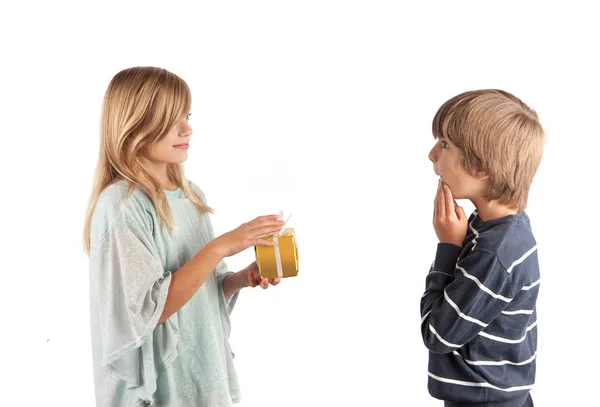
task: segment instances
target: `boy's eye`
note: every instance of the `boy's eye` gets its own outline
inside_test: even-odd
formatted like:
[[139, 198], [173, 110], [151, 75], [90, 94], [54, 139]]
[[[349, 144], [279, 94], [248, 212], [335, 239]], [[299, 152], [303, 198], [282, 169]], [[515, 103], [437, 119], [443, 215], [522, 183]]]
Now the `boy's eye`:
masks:
[[443, 148], [445, 149], [449, 147], [448, 143], [446, 141], [442, 140], [440, 140], [442, 145], [442, 149]]

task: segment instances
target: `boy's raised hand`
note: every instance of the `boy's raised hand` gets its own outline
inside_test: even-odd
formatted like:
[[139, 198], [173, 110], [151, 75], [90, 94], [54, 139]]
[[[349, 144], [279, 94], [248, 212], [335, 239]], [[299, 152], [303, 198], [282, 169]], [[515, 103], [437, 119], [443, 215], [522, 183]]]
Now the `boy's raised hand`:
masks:
[[458, 206], [454, 200], [452, 193], [447, 185], [440, 180], [434, 203], [434, 208], [433, 223], [435, 231], [440, 243], [450, 243], [461, 247], [467, 231], [467, 218], [462, 207]]
[[269, 284], [274, 286], [280, 283], [280, 278], [271, 279], [263, 278], [261, 279], [257, 264], [258, 263], [254, 262], [243, 270], [249, 287], [255, 287], [259, 284], [263, 289], [267, 289], [269, 286]]

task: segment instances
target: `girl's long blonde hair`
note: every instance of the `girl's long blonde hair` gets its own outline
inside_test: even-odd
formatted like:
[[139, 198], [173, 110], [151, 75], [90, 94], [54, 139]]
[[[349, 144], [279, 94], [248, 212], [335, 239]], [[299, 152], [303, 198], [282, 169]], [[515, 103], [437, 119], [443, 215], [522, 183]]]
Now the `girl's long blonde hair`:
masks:
[[[161, 220], [169, 228], [173, 227], [169, 206], [162, 186], [152, 178], [140, 159], [140, 155], [144, 149], [163, 138], [176, 123], [188, 114], [191, 107], [191, 93], [186, 83], [176, 75], [164, 69], [152, 67], [136, 67], [123, 70], [115, 75], [108, 86], [104, 97], [101, 121], [99, 156], [94, 178], [92, 192], [87, 211], [83, 236], [85, 252], [89, 254], [90, 244], [91, 221], [99, 196], [106, 187], [120, 180], [129, 181], [128, 197], [136, 187], [148, 196]], [[202, 201], [185, 179], [182, 164], [167, 164], [167, 170], [170, 181], [177, 185], [201, 213], [212, 212]]]

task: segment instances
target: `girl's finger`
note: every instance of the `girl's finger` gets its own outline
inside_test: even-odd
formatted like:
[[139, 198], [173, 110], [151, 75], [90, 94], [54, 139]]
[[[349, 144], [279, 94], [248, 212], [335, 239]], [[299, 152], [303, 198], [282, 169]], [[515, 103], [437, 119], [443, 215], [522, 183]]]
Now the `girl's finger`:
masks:
[[258, 238], [256, 239], [252, 239], [250, 245], [253, 246], [273, 246], [274, 244], [275, 243], [262, 239], [258, 239]]
[[252, 228], [260, 227], [265, 226], [269, 224], [281, 223], [282, 224], [285, 222], [278, 220], [278, 215], [267, 215], [269, 216], [260, 217], [248, 223], [248, 226]]
[[272, 214], [270, 215], [266, 215], [260, 216], [249, 222], [248, 223], [248, 224], [261, 223], [261, 222], [277, 220], [279, 216], [277, 215]]
[[283, 222], [277, 222], [269, 224], [258, 227], [256, 227], [247, 230], [247, 233], [249, 233], [254, 237], [262, 236], [271, 233], [278, 232], [282, 230]]

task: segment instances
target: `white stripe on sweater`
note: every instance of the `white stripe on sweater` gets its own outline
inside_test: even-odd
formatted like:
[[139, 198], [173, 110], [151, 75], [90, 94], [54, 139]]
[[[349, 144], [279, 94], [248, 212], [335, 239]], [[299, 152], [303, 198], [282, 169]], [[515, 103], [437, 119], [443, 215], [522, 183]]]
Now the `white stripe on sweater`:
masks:
[[421, 324], [421, 326], [427, 317], [431, 312], [431, 310], [429, 311], [422, 317]]
[[480, 289], [493, 297], [501, 300], [508, 303], [513, 300], [511, 299], [513, 298], [508, 298], [501, 295], [495, 293], [491, 290], [482, 284], [476, 277], [471, 275], [463, 268], [457, 265], [456, 268], [462, 271], [463, 275], [468, 278], [472, 280], [477, 284]]
[[541, 279], [538, 279], [537, 281], [528, 286], [523, 286], [522, 290], [529, 290], [534, 287], [538, 285], [539, 284]]
[[508, 273], [511, 273], [512, 269], [517, 265], [521, 263], [534, 252], [537, 250], [537, 245], [534, 246], [534, 247], [527, 252], [520, 258], [514, 262], [513, 263], [507, 270]]
[[518, 366], [527, 364], [531, 362], [536, 359], [537, 353], [528, 359], [524, 361], [520, 362], [514, 362], [506, 360], [496, 361], [473, 361], [462, 358], [462, 357], [457, 351], [453, 351], [454, 355], [458, 356], [467, 363], [473, 365], [486, 365], [497, 366], [504, 365], [508, 364]]
[[476, 241], [479, 236], [479, 232], [473, 228], [472, 223], [474, 222], [475, 218], [469, 223], [469, 227], [471, 230], [475, 235], [474, 239], [472, 240], [473, 246], [471, 250], [472, 251], [474, 251], [477, 242]]
[[444, 296], [449, 305], [457, 312], [460, 317], [470, 322], [476, 323], [477, 324], [485, 328], [489, 325], [479, 320], [462, 313], [458, 306], [452, 301], [444, 289]]
[[528, 332], [532, 329], [537, 325], [537, 321], [531, 325], [527, 328], [524, 336], [518, 339], [509, 339], [489, 334], [483, 331], [478, 334], [489, 339], [501, 342], [514, 344], [523, 342], [527, 336]]
[[454, 347], [459, 348], [463, 345], [458, 345], [448, 342], [441, 337], [436, 331], [430, 323], [429, 326], [430, 329], [438, 339], [441, 342], [446, 345], [450, 347]]
[[430, 274], [433, 273], [438, 273], [443, 274], [450, 277], [454, 277], [452, 276], [454, 275], [440, 271], [433, 270], [429, 272]]
[[533, 384], [531, 385], [510, 387], [508, 388], [500, 388], [491, 384], [487, 382], [471, 382], [463, 381], [441, 377], [428, 372], [428, 375], [432, 378], [439, 381], [447, 383], [460, 385], [472, 387], [485, 387], [495, 389], [500, 391], [509, 392], [520, 391], [525, 390], [529, 390], [533, 388]]
[[514, 315], [523, 314], [530, 315], [535, 311], [533, 310], [515, 310], [513, 311], [502, 311], [502, 314], [507, 315]]

